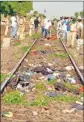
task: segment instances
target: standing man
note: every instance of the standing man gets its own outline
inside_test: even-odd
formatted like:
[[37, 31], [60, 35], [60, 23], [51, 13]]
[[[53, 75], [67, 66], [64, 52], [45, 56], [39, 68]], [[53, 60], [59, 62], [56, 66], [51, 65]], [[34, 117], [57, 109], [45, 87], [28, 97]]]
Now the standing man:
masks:
[[49, 20], [48, 20], [45, 25], [44, 28], [44, 32], [45, 38], [47, 38], [50, 30], [50, 28], [52, 25], [51, 21]]
[[80, 18], [78, 18], [77, 29], [77, 36], [79, 40], [81, 37], [81, 33], [83, 28], [82, 19]]
[[[71, 46], [73, 49], [76, 39], [77, 27], [76, 19], [74, 18], [73, 17], [71, 26], [70, 31], [70, 40], [68, 41], [68, 45]], [[70, 42], [70, 45], [69, 44]]]
[[17, 20], [15, 15], [13, 15], [13, 17], [12, 15], [10, 19], [11, 21], [11, 39], [15, 39], [17, 35], [17, 31], [18, 27]]
[[39, 22], [39, 18], [37, 17], [34, 21], [35, 33], [39, 32], [38, 31]]

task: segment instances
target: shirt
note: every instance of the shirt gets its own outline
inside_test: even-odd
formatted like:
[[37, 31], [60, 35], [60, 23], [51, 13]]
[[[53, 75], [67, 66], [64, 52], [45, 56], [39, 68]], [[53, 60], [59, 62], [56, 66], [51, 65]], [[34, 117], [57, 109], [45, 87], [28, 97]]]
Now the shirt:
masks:
[[17, 25], [17, 20], [15, 16], [12, 16], [11, 19], [11, 25], [12, 27], [16, 27]]
[[77, 25], [77, 29], [82, 29], [83, 27], [83, 25], [80, 21]]
[[48, 30], [49, 30], [49, 29], [52, 24], [51, 22], [47, 22], [45, 26], [43, 27]]
[[76, 22], [75, 24], [71, 24], [71, 29], [70, 30], [72, 31], [76, 31], [77, 30], [76, 25], [77, 27]]

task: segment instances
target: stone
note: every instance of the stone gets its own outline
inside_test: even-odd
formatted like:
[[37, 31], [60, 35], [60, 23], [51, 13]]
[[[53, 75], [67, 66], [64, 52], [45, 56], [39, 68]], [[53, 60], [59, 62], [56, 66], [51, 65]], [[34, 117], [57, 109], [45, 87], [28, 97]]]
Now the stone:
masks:
[[39, 114], [35, 111], [32, 111], [33, 115], [36, 116]]
[[10, 45], [10, 38], [4, 38], [2, 44], [2, 48], [8, 48]]

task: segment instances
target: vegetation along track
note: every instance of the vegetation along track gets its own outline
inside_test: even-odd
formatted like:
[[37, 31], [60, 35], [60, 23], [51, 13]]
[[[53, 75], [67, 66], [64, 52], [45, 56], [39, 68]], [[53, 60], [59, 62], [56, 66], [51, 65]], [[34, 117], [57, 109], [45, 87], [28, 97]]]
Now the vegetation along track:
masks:
[[[31, 47], [25, 54], [14, 69], [13, 70], [10, 77], [7, 79], [5, 81], [1, 86], [1, 91], [4, 91], [2, 95], [2, 111], [10, 110], [14, 115], [14, 117], [12, 118], [2, 118], [3, 121], [1, 122], [9, 122], [9, 120], [15, 122], [27, 122], [27, 120], [31, 122], [63, 122], [61, 121], [62, 119], [66, 122], [70, 122], [71, 120], [70, 116], [71, 117], [72, 116], [73, 122], [77, 120], [77, 122], [82, 122], [82, 114], [79, 114], [79, 112], [73, 115], [73, 113], [70, 115], [66, 114], [66, 115], [61, 114], [59, 111], [59, 109], [61, 110], [69, 107], [67, 103], [63, 103], [64, 102], [66, 101], [71, 102], [75, 102], [75, 101], [80, 99], [76, 91], [81, 84], [80, 83], [81, 79], [79, 75], [78, 77], [76, 70], [74, 68], [72, 63], [69, 58], [67, 53], [64, 48], [60, 40], [35, 40]], [[28, 74], [30, 73], [31, 75], [31, 77], [27, 77], [27, 79], [29, 78], [29, 82], [32, 82], [36, 85], [32, 88], [34, 89], [25, 89], [25, 91], [19, 87], [18, 84], [19, 84], [24, 81], [19, 81], [17, 85], [17, 86], [11, 87], [12, 84], [12, 86], [15, 85], [10, 83], [13, 83], [12, 76], [17, 76], [18, 74], [25, 75], [25, 73], [29, 76]], [[53, 97], [46, 96], [48, 91], [57, 91], [57, 88], [56, 83], [63, 82], [64, 84], [63, 80], [65, 80], [65, 85], [67, 89], [65, 89], [64, 94], [63, 93], [63, 91], [60, 91], [60, 94], [63, 94], [63, 95], [58, 97], [57, 96], [53, 98]], [[36, 70], [37, 67], [47, 67], [49, 72], [53, 72], [55, 79], [51, 78], [52, 74], [52, 73], [48, 74], [48, 75], [40, 70], [35, 73], [34, 70]], [[76, 83], [77, 84], [71, 85], [70, 84], [73, 84], [74, 80], [70, 83], [69, 79], [65, 79], [65, 76], [69, 76], [70, 75], [72, 79], [76, 78], [75, 79]], [[70, 96], [66, 95], [66, 92], [68, 90], [71, 95]], [[42, 109], [42, 106], [45, 106], [49, 104], [50, 103], [51, 103], [50, 106], [44, 107]], [[21, 94], [22, 95], [24, 95], [24, 98], [23, 96], [19, 96], [18, 89]], [[45, 114], [48, 114], [47, 112], [50, 111], [51, 108], [51, 114], [47, 115]], [[24, 108], [28, 106], [31, 108]], [[55, 101], [57, 103], [52, 103]], [[62, 101], [62, 105], [61, 102], [58, 101]], [[39, 106], [38, 107], [34, 107], [37, 106]], [[6, 91], [5, 89], [6, 86]], [[61, 105], [61, 109], [60, 107]], [[42, 112], [43, 110], [43, 114]], [[24, 113], [25, 111], [25, 115]], [[39, 112], [39, 116], [38, 114]]]

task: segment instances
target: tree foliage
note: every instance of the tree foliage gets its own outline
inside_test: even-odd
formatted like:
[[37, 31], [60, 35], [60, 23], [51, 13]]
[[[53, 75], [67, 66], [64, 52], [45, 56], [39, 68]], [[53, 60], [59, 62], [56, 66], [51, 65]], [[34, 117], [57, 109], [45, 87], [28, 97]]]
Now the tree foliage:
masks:
[[84, 18], [84, 11], [82, 11], [78, 14], [83, 18]]
[[10, 14], [10, 15], [16, 12], [19, 13], [19, 14], [24, 16], [25, 14], [26, 16], [26, 13], [31, 11], [33, 8], [33, 3], [32, 2], [24, 1], [25, 2], [21, 1], [14, 2], [8, 1], [10, 2], [5, 1], [3, 2], [1, 2], [0, 13], [3, 14]]
[[84, 18], [84, 11], [79, 11], [81, 12], [75, 12], [74, 15], [76, 19], [80, 16], [82, 18]]
[[75, 12], [74, 15], [76, 19], [78, 18], [79, 14], [78, 12]]

